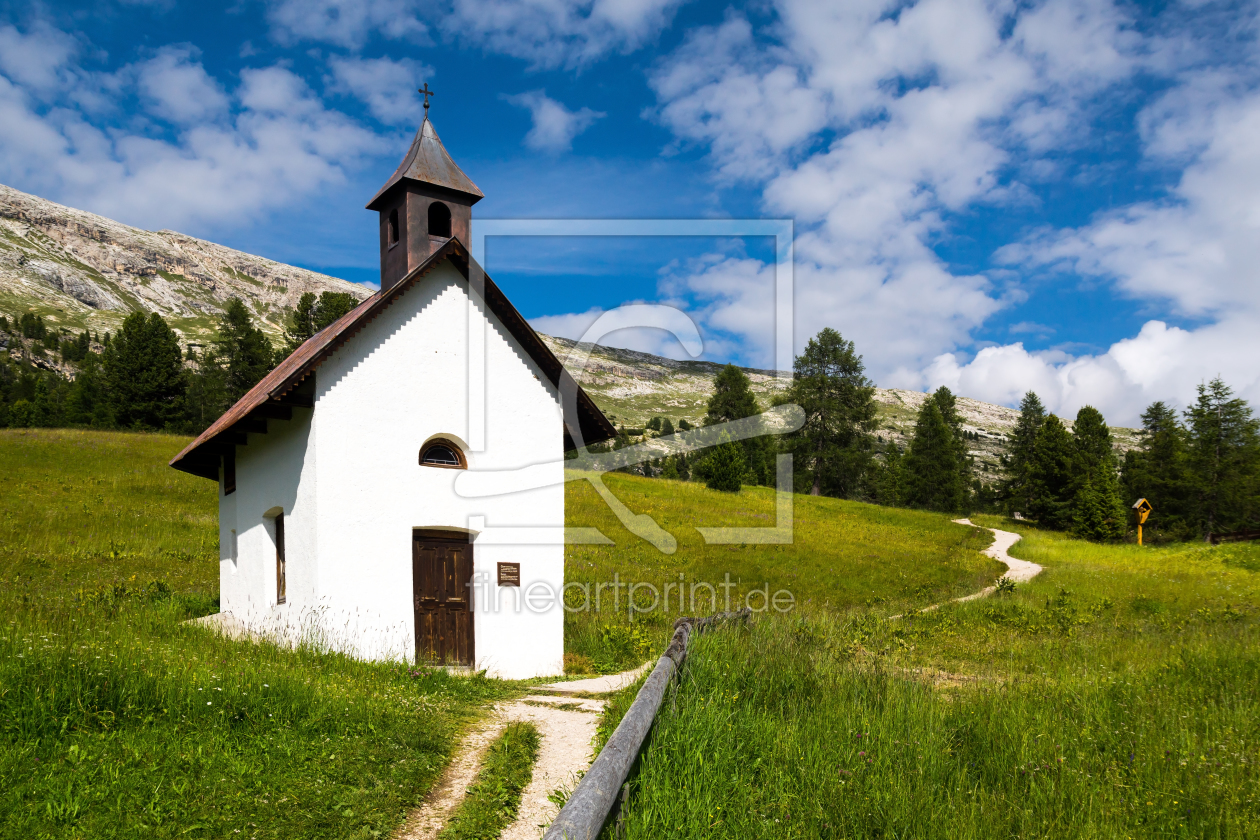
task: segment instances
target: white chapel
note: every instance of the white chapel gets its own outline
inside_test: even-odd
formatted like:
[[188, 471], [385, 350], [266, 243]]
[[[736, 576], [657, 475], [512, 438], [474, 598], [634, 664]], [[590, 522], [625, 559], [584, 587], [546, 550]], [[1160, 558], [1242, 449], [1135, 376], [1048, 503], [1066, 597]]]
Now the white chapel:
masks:
[[[381, 289], [345, 316], [312, 337], [170, 462], [172, 467], [219, 482], [221, 618], [263, 635], [318, 644], [361, 658], [465, 666], [510, 679], [563, 673], [563, 609], [558, 596], [548, 610], [529, 609], [520, 595], [534, 583], [559, 594], [565, 581], [563, 544], [478, 544], [478, 525], [564, 528], [563, 456], [567, 449], [612, 438], [616, 431], [507, 298], [473, 261], [467, 247], [473, 206], [484, 195], [450, 157], [426, 116], [402, 163], [366, 207], [379, 213]], [[556, 473], [550, 481], [532, 481], [535, 489], [474, 498], [459, 496], [454, 483], [461, 470], [495, 473], [527, 467]]]

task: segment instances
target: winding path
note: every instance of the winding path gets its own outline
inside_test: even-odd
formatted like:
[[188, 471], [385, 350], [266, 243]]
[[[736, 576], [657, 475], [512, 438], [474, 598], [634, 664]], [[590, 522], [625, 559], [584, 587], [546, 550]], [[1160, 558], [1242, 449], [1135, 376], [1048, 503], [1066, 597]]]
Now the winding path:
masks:
[[648, 662], [639, 668], [614, 675], [535, 686], [533, 695], [493, 705], [489, 715], [466, 735], [450, 764], [423, 804], [413, 812], [394, 836], [395, 840], [432, 840], [443, 829], [478, 773], [486, 750], [509, 722], [532, 720], [540, 733], [540, 751], [529, 783], [522, 793], [517, 819], [502, 832], [501, 840], [537, 840], [560, 808], [547, 797], [556, 789], [572, 789], [592, 761], [592, 746], [604, 700], [590, 695], [611, 693], [633, 683], [654, 662]]
[[[985, 528], [994, 534], [994, 542], [988, 547], [983, 549], [982, 553], [1006, 565], [1008, 570], [1005, 576], [1017, 583], [1027, 582], [1040, 573], [1044, 568], [1038, 564], [1009, 556], [1008, 550], [1022, 538], [1019, 534], [998, 529]], [[993, 594], [998, 587], [994, 584], [974, 593], [956, 598], [944, 603], [955, 603], [975, 600]], [[979, 527], [965, 517], [952, 522], [972, 527]], [[929, 612], [940, 608], [943, 604], [939, 603], [922, 608], [917, 612]], [[903, 618], [904, 614], [889, 616], [889, 621]]]
[[[1028, 582], [1042, 571], [1043, 567], [1038, 564], [1009, 556], [1008, 550], [1022, 538], [1017, 533], [991, 528], [985, 528], [994, 534], [994, 542], [981, 552], [1003, 563], [1008, 567], [1007, 578], [1018, 583]], [[997, 587], [993, 585], [972, 594], [954, 599], [955, 602], [964, 602], [984, 597], [995, 592]], [[973, 527], [979, 527], [964, 517], [953, 522]]]
[[[605, 701], [591, 695], [607, 694], [633, 683], [652, 662], [632, 671], [583, 680], [559, 682], [534, 687], [535, 695], [494, 705], [489, 716], [468, 733], [453, 760], [429, 796], [393, 837], [397, 840], [432, 840], [443, 828], [477, 774], [486, 749], [509, 721], [532, 720], [538, 727], [542, 743], [531, 781], [523, 792], [517, 819], [501, 834], [501, 840], [536, 840], [559, 810], [547, 797], [558, 788], [572, 788], [590, 764], [593, 738]], [[994, 542], [981, 552], [1007, 566], [1006, 577], [1020, 584], [1031, 580], [1044, 569], [1038, 564], [1009, 556], [1008, 550], [1022, 538], [1016, 533], [987, 527], [994, 535]], [[988, 596], [997, 590], [996, 584], [955, 599], [951, 602], [964, 602]], [[965, 518], [953, 522], [972, 527], [980, 527]], [[936, 603], [920, 611], [925, 612], [941, 607]]]

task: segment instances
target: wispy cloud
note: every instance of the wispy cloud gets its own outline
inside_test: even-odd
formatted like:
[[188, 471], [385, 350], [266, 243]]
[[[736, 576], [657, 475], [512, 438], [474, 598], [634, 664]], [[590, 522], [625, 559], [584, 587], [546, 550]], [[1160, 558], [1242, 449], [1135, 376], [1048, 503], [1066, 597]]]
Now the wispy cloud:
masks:
[[532, 149], [553, 153], [563, 152], [571, 149], [573, 139], [607, 114], [584, 107], [577, 110], [570, 110], [556, 100], [547, 97], [544, 90], [535, 90], [519, 94], [502, 96], [506, 101], [530, 111], [533, 124], [525, 139], [525, 144]]

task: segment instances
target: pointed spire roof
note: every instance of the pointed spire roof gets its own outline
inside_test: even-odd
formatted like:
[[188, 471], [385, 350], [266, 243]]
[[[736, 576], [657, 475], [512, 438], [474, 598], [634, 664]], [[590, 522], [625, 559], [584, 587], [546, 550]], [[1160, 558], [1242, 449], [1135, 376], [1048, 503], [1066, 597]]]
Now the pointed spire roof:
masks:
[[378, 209], [374, 206], [393, 186], [406, 179], [447, 189], [470, 196], [473, 204], [485, 196], [465, 173], [458, 167], [444, 147], [427, 115], [427, 106], [426, 115], [407, 154], [398, 168], [367, 205], [367, 209]]

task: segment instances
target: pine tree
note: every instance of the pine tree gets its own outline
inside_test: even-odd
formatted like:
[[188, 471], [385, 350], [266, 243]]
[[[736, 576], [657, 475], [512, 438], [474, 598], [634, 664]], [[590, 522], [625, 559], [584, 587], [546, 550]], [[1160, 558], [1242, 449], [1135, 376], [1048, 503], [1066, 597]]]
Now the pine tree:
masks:
[[341, 292], [324, 292], [317, 298], [314, 293], [308, 292], [302, 295], [290, 319], [290, 324], [285, 336], [286, 344], [283, 355], [289, 355], [308, 339], [325, 328], [356, 307], [359, 302], [352, 294]]
[[743, 448], [724, 435], [725, 440], [711, 450], [704, 460], [704, 471], [706, 486], [710, 489], [728, 492], [739, 492], [745, 477], [746, 467]]
[[1072, 533], [1081, 538], [1098, 542], [1113, 542], [1122, 539], [1125, 533], [1125, 512], [1114, 482], [1098, 481], [1099, 475], [1088, 475], [1079, 484], [1072, 500]]
[[660, 431], [661, 436], [669, 436], [674, 434], [675, 432], [674, 426], [669, 418], [662, 418], [661, 422]]
[[1114, 471], [1116, 465], [1112, 436], [1103, 416], [1099, 411], [1091, 406], [1084, 406], [1079, 410], [1073, 425], [1072, 433], [1082, 472], [1092, 472], [1096, 469], [1105, 466]]
[[113, 425], [106, 396], [104, 377], [95, 353], [89, 353], [85, 358], [77, 375], [70, 387], [66, 398], [64, 422], [71, 426], [102, 428], [108, 428]]
[[1030, 515], [1034, 502], [1033, 478], [1032, 474], [1037, 436], [1046, 419], [1045, 409], [1035, 392], [1028, 391], [1021, 401], [1019, 419], [1011, 437], [1008, 454], [1002, 457], [1001, 462], [1005, 476], [999, 492], [1007, 503], [1008, 513], [1021, 512]]
[[1186, 431], [1175, 410], [1160, 400], [1149, 406], [1142, 415], [1141, 443], [1139, 448], [1126, 452], [1122, 475], [1122, 482], [1127, 500], [1130, 504], [1141, 498], [1147, 498], [1153, 508], [1146, 526], [1147, 533], [1167, 539], [1189, 539], [1194, 532], [1191, 507], [1192, 489], [1188, 471]]
[[29, 425], [35, 428], [49, 428], [59, 425], [56, 421], [49, 385], [47, 377], [40, 377], [36, 383], [35, 397], [31, 405]]
[[1072, 434], [1076, 455], [1072, 488], [1073, 506], [1073, 531], [1084, 538], [1099, 541], [1114, 541], [1122, 538], [1126, 530], [1127, 513], [1120, 495], [1116, 461], [1111, 433], [1101, 413], [1091, 406], [1084, 406], [1079, 410], [1073, 426]]
[[793, 381], [786, 394], [776, 400], [776, 404], [797, 404], [805, 413], [804, 426], [784, 437], [784, 445], [794, 456], [797, 479], [813, 495], [825, 494], [842, 497], [856, 497], [865, 485], [873, 459], [875, 419], [874, 386], [865, 376], [862, 357], [857, 354], [853, 343], [845, 340], [835, 329], [826, 328], [808, 342], [803, 354], [794, 360]]
[[310, 291], [301, 296], [290, 319], [290, 324], [285, 336], [287, 345], [287, 351], [289, 355], [317, 332], [315, 321], [318, 297]]
[[958, 411], [956, 398], [947, 387], [941, 386], [932, 394], [932, 399], [936, 401], [941, 411], [942, 417], [950, 428], [954, 445], [956, 466], [963, 491], [963, 502], [957, 510], [964, 510], [968, 505], [970, 488], [972, 481], [972, 461], [967, 443], [969, 437], [962, 427], [962, 418]]
[[159, 314], [153, 313], [146, 319], [142, 312], [130, 314], [107, 348], [103, 358], [105, 378], [115, 422], [122, 428], [150, 429], [157, 430], [176, 428], [182, 424], [186, 386], [178, 338]]
[[924, 403], [918, 415], [915, 431], [905, 459], [906, 487], [906, 500], [911, 506], [940, 511], [954, 512], [962, 510], [965, 504], [966, 488], [958, 461], [958, 451], [953, 431], [943, 415], [939, 401], [930, 397]]
[[905, 460], [903, 452], [895, 442], [889, 442], [883, 449], [882, 462], [875, 475], [875, 503], [887, 506], [897, 506], [907, 503]]
[[[711, 425], [734, 421], [759, 415], [760, 411], [750, 387], [750, 381], [745, 373], [733, 364], [726, 364], [714, 379], [714, 394], [709, 398], [704, 425]], [[766, 437], [757, 436], [742, 440], [738, 443], [742, 447], [746, 478], [753, 484], [772, 484], [774, 480], [773, 471], [767, 471], [767, 464], [774, 461]]]
[[675, 456], [669, 456], [664, 460], [664, 464], [661, 472], [660, 477], [667, 479], [678, 480], [680, 477]]
[[1048, 416], [1037, 433], [1030, 468], [1030, 501], [1027, 512], [1044, 527], [1066, 529], [1071, 523], [1071, 511], [1074, 471], [1077, 461], [1076, 449], [1071, 435], [1061, 421], [1053, 414]]
[[1200, 533], [1206, 536], [1260, 525], [1260, 426], [1246, 402], [1233, 396], [1233, 392], [1219, 377], [1205, 385], [1199, 385], [1197, 403], [1185, 412], [1189, 429], [1189, 457], [1194, 493], [1193, 514]]
[[262, 331], [255, 327], [248, 310], [240, 299], [232, 298], [228, 302], [220, 318], [217, 334], [214, 340], [214, 359], [224, 372], [224, 387], [229, 405], [238, 400], [270, 371], [274, 359], [270, 343]]

